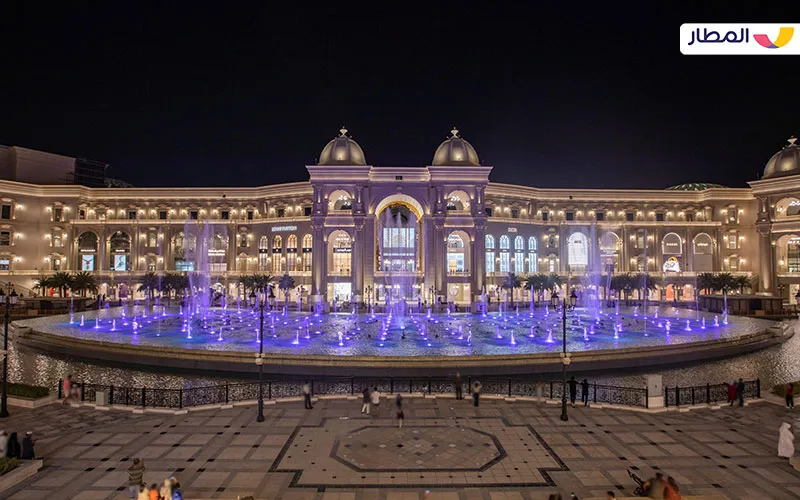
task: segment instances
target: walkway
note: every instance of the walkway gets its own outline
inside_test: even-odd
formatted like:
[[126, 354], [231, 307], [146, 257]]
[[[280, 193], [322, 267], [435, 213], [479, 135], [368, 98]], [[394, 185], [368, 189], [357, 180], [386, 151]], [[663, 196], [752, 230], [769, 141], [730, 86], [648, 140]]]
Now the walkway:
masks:
[[633, 485], [625, 470], [632, 467], [644, 478], [659, 470], [676, 478], [686, 495], [724, 495], [731, 499], [774, 498], [800, 498], [800, 474], [776, 456], [778, 423], [795, 416], [777, 405], [762, 403], [749, 407], [674, 413], [648, 414], [618, 410], [574, 408], [567, 423], [559, 421], [560, 407], [525, 402], [483, 401], [478, 410], [469, 402], [440, 397], [436, 399], [406, 398], [406, 424], [401, 431], [395, 427], [393, 402], [384, 401], [377, 415], [363, 416], [358, 400], [322, 400], [310, 411], [303, 410], [302, 401], [265, 406], [266, 422], [257, 424], [254, 406], [193, 412], [186, 415], [131, 414], [52, 405], [35, 411], [12, 408], [12, 417], [3, 427], [16, 431], [33, 430], [39, 438], [36, 451], [45, 458], [45, 468], [26, 484], [0, 496], [13, 499], [90, 499], [125, 498], [126, 471], [134, 457], [143, 457], [147, 468], [145, 479], [152, 483], [175, 474], [184, 486], [184, 498], [232, 498], [253, 493], [258, 499], [395, 500], [423, 499], [424, 489], [432, 489], [432, 499], [541, 499], [558, 490], [566, 497], [573, 491], [580, 498], [601, 497], [607, 489], [617, 490], [619, 496], [631, 495]]

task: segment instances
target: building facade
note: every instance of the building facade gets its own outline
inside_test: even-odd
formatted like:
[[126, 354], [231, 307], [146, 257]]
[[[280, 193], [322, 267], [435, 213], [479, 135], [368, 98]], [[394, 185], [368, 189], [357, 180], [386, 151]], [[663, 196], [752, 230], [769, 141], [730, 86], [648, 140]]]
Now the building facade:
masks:
[[[67, 163], [59, 156], [59, 180], [28, 175], [11, 147], [0, 158], [0, 169], [8, 180], [0, 180], [0, 274], [27, 293], [40, 276], [61, 271], [95, 273], [106, 296], [133, 297], [137, 281], [147, 272], [207, 272], [217, 288], [236, 296], [239, 276], [255, 273], [295, 277], [290, 301], [301, 295], [305, 303], [379, 302], [402, 297], [409, 301], [447, 301], [469, 306], [483, 294], [499, 298], [506, 275], [558, 274], [573, 287], [591, 287], [588, 275], [645, 272], [660, 279], [652, 298], [664, 300], [694, 300], [698, 272], [746, 273], [752, 277], [754, 293], [780, 294], [793, 304], [800, 285], [800, 148], [792, 141], [768, 161], [763, 178], [742, 189], [705, 184], [688, 184], [664, 190], [546, 189], [489, 182], [492, 167], [481, 164], [475, 149], [455, 131], [436, 149], [430, 166], [380, 167], [368, 165], [362, 148], [343, 130], [321, 151], [319, 163], [308, 167], [308, 182], [241, 188], [98, 188], [60, 182]], [[519, 290], [514, 298], [527, 301], [527, 292]]]

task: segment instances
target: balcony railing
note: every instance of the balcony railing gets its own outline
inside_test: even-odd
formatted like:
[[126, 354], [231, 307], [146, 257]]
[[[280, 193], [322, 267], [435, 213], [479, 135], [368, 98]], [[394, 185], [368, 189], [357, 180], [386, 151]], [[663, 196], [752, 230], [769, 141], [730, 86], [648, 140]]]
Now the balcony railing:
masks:
[[469, 271], [458, 271], [448, 270], [448, 271], [447, 275], [451, 277], [467, 277], [471, 276], [471, 272]]

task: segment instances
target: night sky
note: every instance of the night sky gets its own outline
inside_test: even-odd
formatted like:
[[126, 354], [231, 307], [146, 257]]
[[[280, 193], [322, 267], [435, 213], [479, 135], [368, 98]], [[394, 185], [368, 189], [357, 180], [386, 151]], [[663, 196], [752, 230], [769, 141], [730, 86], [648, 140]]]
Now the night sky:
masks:
[[364, 149], [368, 163], [377, 166], [429, 165], [435, 149], [455, 124], [476, 148], [483, 163], [495, 166], [491, 180], [545, 187], [609, 187], [660, 188], [684, 182], [703, 181], [738, 187], [759, 176], [767, 160], [791, 135], [800, 133], [800, 57], [686, 57], [679, 53], [678, 30], [682, 22], [798, 22], [800, 13], [787, 1], [785, 11], [752, 11], [724, 1], [681, 12], [665, 7], [643, 6], [624, 11], [611, 11], [608, 3], [557, 2], [564, 7], [540, 6], [542, 2], [429, 3], [419, 8], [403, 2], [373, 2], [369, 8], [350, 2], [252, 2], [235, 1], [151, 7], [111, 2], [99, 9], [48, 8], [36, 2], [14, 2], [4, 10], [6, 47], [0, 86], [0, 143], [110, 162], [110, 174], [139, 186], [245, 186], [307, 180], [304, 165], [314, 163], [321, 149], [344, 124]]

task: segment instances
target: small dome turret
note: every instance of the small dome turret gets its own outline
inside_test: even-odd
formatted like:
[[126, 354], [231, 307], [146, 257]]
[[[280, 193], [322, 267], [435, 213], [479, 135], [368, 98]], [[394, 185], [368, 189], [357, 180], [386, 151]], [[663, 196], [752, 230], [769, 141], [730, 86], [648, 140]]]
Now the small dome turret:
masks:
[[792, 137], [788, 139], [788, 144], [782, 149], [773, 155], [771, 159], [767, 162], [762, 179], [774, 178], [792, 175], [800, 174], [800, 146], [796, 145], [797, 137]]
[[439, 146], [435, 152], [432, 164], [434, 166], [479, 166], [480, 164], [478, 156], [473, 146], [466, 140], [458, 136], [459, 131], [455, 128], [453, 128], [449, 137]]
[[343, 127], [340, 131], [340, 135], [332, 140], [325, 146], [320, 154], [318, 165], [336, 165], [361, 166], [366, 165], [364, 153], [361, 147], [351, 138], [347, 134], [348, 130]]

